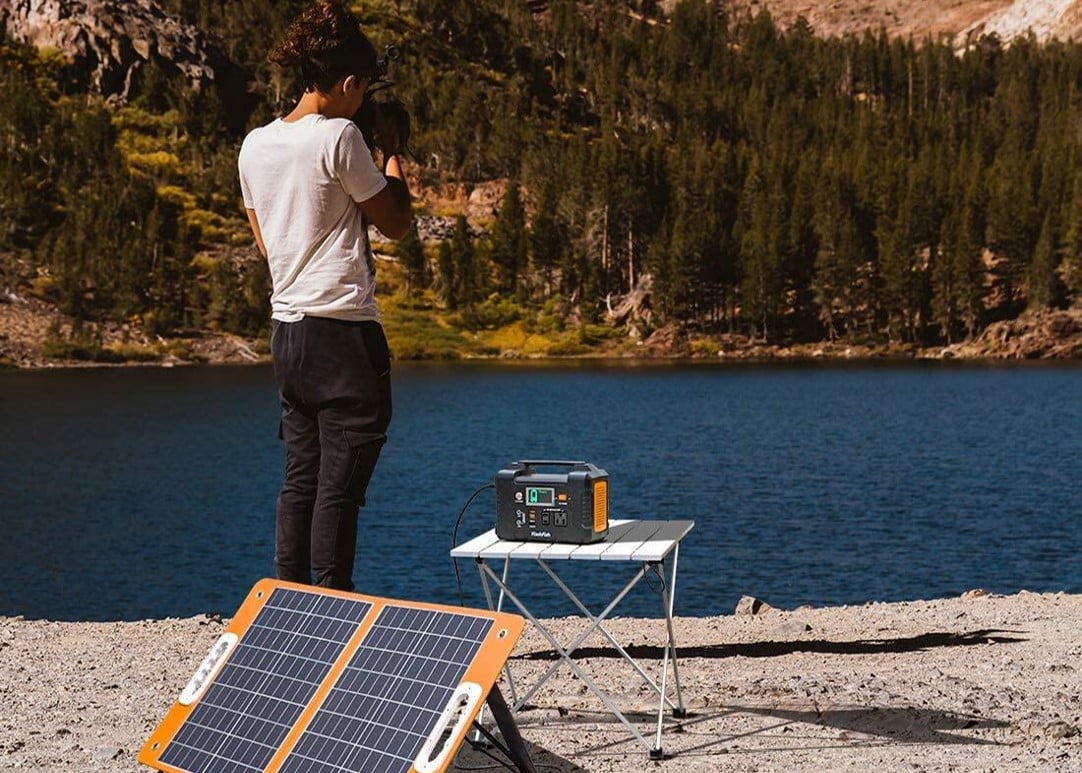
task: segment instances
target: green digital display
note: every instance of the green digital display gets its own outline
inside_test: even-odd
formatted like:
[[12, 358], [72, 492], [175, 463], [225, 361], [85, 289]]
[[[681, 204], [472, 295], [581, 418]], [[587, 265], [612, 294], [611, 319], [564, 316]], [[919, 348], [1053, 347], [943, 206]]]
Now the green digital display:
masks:
[[547, 506], [551, 506], [555, 504], [555, 489], [550, 487], [536, 487], [526, 486], [526, 502], [528, 505]]

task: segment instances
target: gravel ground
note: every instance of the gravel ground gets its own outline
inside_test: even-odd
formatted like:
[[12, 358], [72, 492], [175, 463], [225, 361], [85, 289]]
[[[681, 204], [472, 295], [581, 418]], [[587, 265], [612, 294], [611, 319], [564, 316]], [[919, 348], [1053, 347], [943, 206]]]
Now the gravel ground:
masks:
[[[662, 745], [667, 758], [658, 763], [564, 666], [516, 717], [539, 771], [904, 771], [1082, 771], [1082, 595], [1021, 593], [1002, 597], [971, 592], [959, 598], [727, 616], [676, 620], [680, 675], [688, 716], [680, 722], [666, 717]], [[0, 617], [0, 768], [40, 771], [139, 771], [135, 756], [225, 626], [221, 619], [201, 618], [115, 623], [61, 623]], [[657, 700], [603, 640], [590, 640], [575, 658], [653, 742]], [[663, 620], [615, 619], [608, 628], [649, 671], [660, 668]], [[528, 628], [510, 663], [519, 690], [554, 663], [552, 651], [540, 635]], [[456, 770], [497, 769], [492, 760], [467, 750], [456, 760]], [[567, 641], [583, 628], [583, 619], [545, 621]]]

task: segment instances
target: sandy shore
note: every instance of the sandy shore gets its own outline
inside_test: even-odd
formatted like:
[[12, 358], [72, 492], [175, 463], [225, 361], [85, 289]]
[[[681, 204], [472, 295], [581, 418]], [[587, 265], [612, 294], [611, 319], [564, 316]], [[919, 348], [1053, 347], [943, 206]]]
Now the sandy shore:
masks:
[[[564, 667], [517, 717], [539, 770], [634, 771], [1082, 771], [1082, 595], [1021, 593], [1008, 597], [970, 593], [960, 598], [677, 620], [681, 681], [689, 715], [680, 722], [667, 717], [663, 734], [664, 762], [649, 762], [647, 752]], [[40, 771], [140, 771], [135, 755], [223, 628], [222, 620], [199, 618], [123, 623], [60, 623], [0, 617], [0, 768]], [[636, 675], [601, 641], [589, 641], [577, 658], [652, 740], [655, 727], [648, 715], [658, 706]], [[649, 669], [659, 666], [663, 621], [617, 619], [610, 630]], [[510, 663], [517, 684], [526, 684], [553, 663], [551, 649], [529, 628]], [[459, 757], [455, 769], [475, 769], [494, 764], [474, 751]], [[568, 639], [582, 627], [582, 619], [550, 621]]]

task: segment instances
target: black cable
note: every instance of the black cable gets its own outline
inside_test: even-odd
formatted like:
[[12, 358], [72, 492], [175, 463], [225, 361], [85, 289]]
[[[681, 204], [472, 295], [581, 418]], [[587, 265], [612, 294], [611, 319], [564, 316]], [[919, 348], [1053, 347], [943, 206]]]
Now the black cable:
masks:
[[[646, 566], [643, 571], [643, 579], [648, 589], [659, 594], [663, 592], [666, 588], [666, 578], [663, 571], [664, 566], [664, 562], [646, 562]], [[650, 579], [650, 575], [651, 571], [658, 577], [660, 584], [656, 589]]]
[[[488, 483], [475, 491], [468, 499], [460, 511], [456, 519], [451, 538], [451, 549], [453, 550], [457, 543], [457, 533], [464, 514], [467, 509], [475, 498], [482, 492], [491, 488], [495, 488], [495, 483]], [[456, 584], [460, 602], [460, 606], [466, 606], [463, 593], [460, 574], [457, 559], [452, 558], [452, 562], [455, 570]]]

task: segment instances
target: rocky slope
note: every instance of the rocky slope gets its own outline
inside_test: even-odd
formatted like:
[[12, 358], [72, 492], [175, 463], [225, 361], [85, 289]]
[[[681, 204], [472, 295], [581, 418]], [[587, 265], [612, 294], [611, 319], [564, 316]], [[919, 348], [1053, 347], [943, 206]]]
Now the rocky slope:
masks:
[[1026, 315], [1017, 319], [998, 322], [989, 325], [975, 340], [944, 348], [941, 356], [948, 357], [1018, 359], [1082, 359], [1082, 308], [1064, 311], [1047, 311]]
[[802, 15], [817, 34], [827, 36], [883, 30], [892, 36], [911, 37], [915, 39], [949, 37], [961, 45], [984, 34], [996, 33], [1006, 43], [1032, 30], [1038, 40], [1082, 38], [1082, 3], [1077, 0], [945, 0], [941, 2], [926, 2], [922, 0], [837, 0], [827, 3], [808, 0], [731, 0], [730, 5], [737, 12], [755, 12], [766, 8], [784, 28], [791, 25]]
[[74, 86], [90, 89], [107, 97], [123, 101], [127, 99], [137, 78], [148, 65], [154, 65], [167, 74], [180, 74], [196, 89], [213, 87], [222, 91], [223, 101], [247, 100], [244, 76], [203, 32], [172, 17], [152, 0], [0, 0], [0, 25], [10, 37], [38, 48], [57, 51], [68, 61], [67, 76]]
[[[71, 61], [71, 76], [106, 95], [125, 99], [141, 69], [151, 62], [167, 72], [179, 72], [198, 88], [213, 84], [230, 92], [230, 98], [244, 98], [243, 77], [203, 33], [165, 13], [153, 0], [0, 0], [0, 24], [12, 37], [35, 46], [57, 50]], [[1082, 37], [1082, 2], [1078, 0], [949, 0], [930, 4], [921, 0], [837, 0], [827, 3], [804, 0], [728, 0], [734, 13], [754, 13], [766, 8], [784, 27], [793, 24], [799, 16], [807, 20], [818, 35], [836, 35], [883, 29], [889, 34], [916, 38], [950, 36], [962, 43], [986, 33], [995, 33], [1006, 42], [1031, 30], [1040, 41]]]

